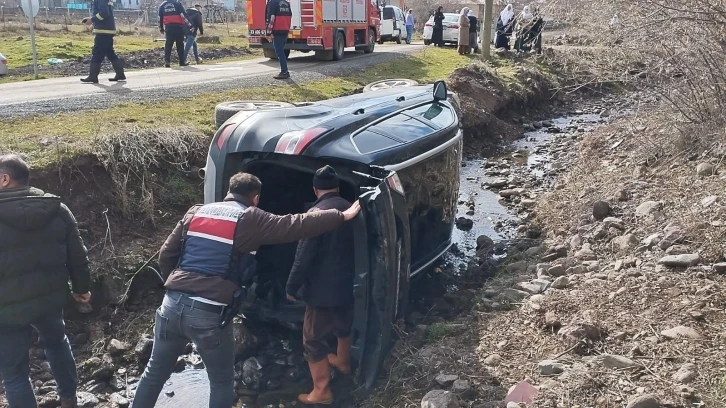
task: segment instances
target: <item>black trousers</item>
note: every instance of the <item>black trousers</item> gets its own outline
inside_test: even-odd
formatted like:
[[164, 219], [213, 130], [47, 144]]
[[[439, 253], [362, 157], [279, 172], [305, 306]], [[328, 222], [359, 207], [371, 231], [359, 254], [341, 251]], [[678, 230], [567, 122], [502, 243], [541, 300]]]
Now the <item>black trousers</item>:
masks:
[[166, 40], [165, 45], [165, 51], [164, 58], [166, 63], [170, 63], [172, 47], [176, 44], [177, 52], [180, 64], [184, 63], [185, 59], [184, 50], [184, 42], [185, 32], [183, 26], [179, 25], [167, 25], [165, 28], [165, 36]]
[[91, 63], [102, 63], [105, 57], [112, 62], [118, 59], [117, 53], [116, 55], [113, 42], [114, 40], [114, 35], [108, 34], [96, 34], [94, 37], [94, 45], [92, 50]]

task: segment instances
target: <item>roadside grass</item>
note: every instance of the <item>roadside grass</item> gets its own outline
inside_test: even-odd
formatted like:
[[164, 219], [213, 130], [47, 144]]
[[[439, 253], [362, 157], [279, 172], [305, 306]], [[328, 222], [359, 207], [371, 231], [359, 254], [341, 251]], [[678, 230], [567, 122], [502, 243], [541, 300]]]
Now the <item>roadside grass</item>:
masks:
[[323, 100], [354, 92], [366, 84], [377, 80], [403, 77], [426, 83], [445, 78], [455, 69], [468, 64], [471, 58], [460, 56], [448, 49], [429, 49], [423, 52], [372, 67], [349, 76], [288, 85], [284, 84], [246, 89], [236, 89], [218, 93], [209, 93], [171, 100], [120, 104], [108, 109], [19, 118], [0, 121], [0, 144], [2, 150], [23, 153], [34, 167], [46, 167], [88, 153], [93, 153], [93, 141], [99, 136], [123, 132], [132, 128], [158, 128], [188, 126], [211, 139], [215, 131], [213, 115], [215, 105], [223, 101], [234, 100], [274, 100], [288, 102], [303, 102]]
[[[85, 26], [77, 25], [68, 26], [39, 24], [36, 34], [36, 47], [39, 64], [46, 65], [48, 59], [53, 58], [68, 60], [83, 58], [90, 55], [93, 45], [93, 34]], [[8, 65], [10, 69], [32, 65], [32, 54], [30, 37], [26, 23], [24, 31], [20, 26], [0, 31], [0, 51], [8, 60]], [[120, 53], [157, 49], [161, 50], [164, 45], [163, 41], [155, 41], [162, 39], [163, 35], [154, 27], [136, 27], [123, 24], [118, 24], [119, 33], [115, 38], [115, 50]], [[229, 30], [226, 25], [217, 24], [205, 26], [205, 36], [219, 36], [222, 44], [212, 44], [198, 43], [202, 49], [226, 47], [247, 47], [247, 26], [242, 24], [230, 25]]]

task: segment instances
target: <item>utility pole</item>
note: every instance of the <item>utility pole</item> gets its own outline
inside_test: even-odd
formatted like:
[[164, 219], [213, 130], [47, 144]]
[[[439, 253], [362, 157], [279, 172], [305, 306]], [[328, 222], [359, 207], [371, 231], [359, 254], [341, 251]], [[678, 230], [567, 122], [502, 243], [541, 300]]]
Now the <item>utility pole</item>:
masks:
[[493, 0], [485, 0], [485, 7], [484, 20], [481, 26], [482, 34], [481, 32], [482, 44], [481, 50], [482, 54], [481, 56], [483, 60], [488, 60], [490, 57], [490, 45], [492, 40], [491, 35], [492, 28], [493, 10]]

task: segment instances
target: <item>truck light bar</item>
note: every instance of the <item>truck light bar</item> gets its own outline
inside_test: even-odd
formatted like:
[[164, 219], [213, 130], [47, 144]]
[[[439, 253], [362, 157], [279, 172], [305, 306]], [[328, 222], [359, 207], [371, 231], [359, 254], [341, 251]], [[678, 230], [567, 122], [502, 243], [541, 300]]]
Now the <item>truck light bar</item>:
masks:
[[250, 36], [248, 40], [249, 43], [252, 44], [261, 44], [262, 42], [261, 37], [256, 37]]
[[292, 131], [284, 133], [280, 138], [274, 151], [278, 153], [293, 155], [298, 155], [315, 139], [329, 130], [329, 129], [320, 127], [319, 128], [315, 128], [297, 131]]

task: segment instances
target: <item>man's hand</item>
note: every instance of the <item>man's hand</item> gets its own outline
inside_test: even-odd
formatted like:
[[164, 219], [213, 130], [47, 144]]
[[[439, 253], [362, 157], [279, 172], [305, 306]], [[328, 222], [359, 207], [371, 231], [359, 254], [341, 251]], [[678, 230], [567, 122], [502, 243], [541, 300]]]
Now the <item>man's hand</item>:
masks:
[[345, 221], [349, 221], [356, 217], [360, 211], [362, 209], [358, 200], [356, 200], [349, 209], [343, 212], [344, 217]]
[[91, 298], [91, 294], [92, 293], [88, 292], [84, 294], [80, 294], [72, 293], [72, 295], [75, 301], [79, 303], [86, 304], [90, 302]]
[[91, 26], [93, 23], [93, 21], [91, 20], [92, 19], [87, 17], [83, 19], [82, 22], [84, 24], [87, 26]]
[[164, 28], [160, 28], [160, 33], [162, 34], [166, 33], [165, 32]]
[[297, 299], [293, 296], [289, 294], [287, 294], [287, 299], [292, 302], [297, 302]]

